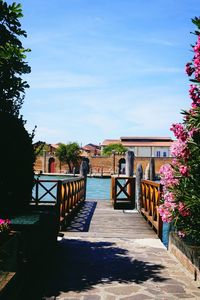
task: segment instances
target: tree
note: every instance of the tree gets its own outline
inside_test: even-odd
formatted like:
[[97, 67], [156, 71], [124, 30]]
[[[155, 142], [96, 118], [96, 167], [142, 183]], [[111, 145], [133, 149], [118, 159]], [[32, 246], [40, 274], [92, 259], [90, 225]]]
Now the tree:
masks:
[[69, 168], [69, 172], [72, 173], [73, 171], [73, 167], [77, 166], [80, 160], [80, 148], [78, 144], [79, 143], [73, 142], [72, 143], [64, 144], [59, 144], [59, 146], [56, 150], [56, 156], [59, 158], [60, 162], [67, 163], [67, 164]]
[[21, 4], [14, 3], [9, 6], [5, 1], [0, 0], [0, 33], [1, 31], [0, 40], [0, 112], [7, 112], [13, 115], [18, 116], [24, 100], [25, 89], [30, 86], [20, 76], [24, 74], [30, 73], [31, 69], [25, 61], [26, 57], [25, 53], [30, 51], [30, 49], [24, 49], [20, 40], [19, 39], [20, 36], [25, 37], [27, 36], [25, 31], [21, 29], [21, 25], [18, 19], [23, 16], [21, 6]]
[[122, 144], [118, 143], [119, 144], [109, 144], [109, 145], [104, 147], [103, 150], [103, 155], [111, 155], [113, 151], [120, 153], [126, 152], [127, 150]]
[[20, 77], [24, 74], [30, 73], [30, 68], [25, 61], [25, 52], [30, 50], [24, 49], [18, 37], [26, 37], [26, 32], [21, 29], [21, 25], [18, 19], [23, 16], [21, 6], [22, 5], [14, 3], [9, 6], [5, 1], [0, 0], [0, 138], [3, 144], [0, 148], [1, 165], [0, 180], [0, 217], [10, 217], [27, 209], [31, 199], [34, 176], [34, 170], [33, 170], [35, 158], [32, 142], [34, 132], [30, 135], [24, 127], [25, 122], [19, 115], [19, 111], [23, 104], [25, 93], [25, 89], [29, 85]]
[[161, 182], [163, 185], [163, 204], [158, 208], [164, 222], [172, 222], [177, 234], [185, 240], [185, 241], [194, 245], [200, 245], [200, 170], [200, 18], [194, 18], [193, 23], [197, 26], [197, 30], [193, 33], [197, 36], [197, 43], [191, 47], [194, 53], [192, 61], [186, 64], [186, 71], [192, 83], [190, 86], [189, 94], [192, 101], [191, 106], [188, 111], [183, 111], [183, 123], [172, 124], [171, 130], [172, 130], [177, 140], [172, 144], [171, 153], [174, 157], [172, 165], [164, 165], [161, 169]]

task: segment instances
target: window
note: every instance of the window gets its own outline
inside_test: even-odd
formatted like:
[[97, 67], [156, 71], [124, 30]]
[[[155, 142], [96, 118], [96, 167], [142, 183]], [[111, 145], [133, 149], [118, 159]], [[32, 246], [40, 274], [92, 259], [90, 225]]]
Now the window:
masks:
[[167, 157], [167, 153], [165, 152], [163, 152], [163, 157]]
[[160, 157], [160, 151], [157, 151], [156, 154], [157, 157]]

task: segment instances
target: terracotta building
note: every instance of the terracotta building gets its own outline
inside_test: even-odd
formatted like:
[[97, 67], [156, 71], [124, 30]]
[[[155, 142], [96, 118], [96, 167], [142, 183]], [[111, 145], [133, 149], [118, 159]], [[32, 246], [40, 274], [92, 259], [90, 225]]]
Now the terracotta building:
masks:
[[82, 147], [81, 147], [80, 151], [81, 149], [81, 156], [86, 156], [84, 157], [93, 156], [91, 155], [95, 156], [99, 156], [101, 154], [101, 150], [100, 146], [90, 143], [86, 145]]

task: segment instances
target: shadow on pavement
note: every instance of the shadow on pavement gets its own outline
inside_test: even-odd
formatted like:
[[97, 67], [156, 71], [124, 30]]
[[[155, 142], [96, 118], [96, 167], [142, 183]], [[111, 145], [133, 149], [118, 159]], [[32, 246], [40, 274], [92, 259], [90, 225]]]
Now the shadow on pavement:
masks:
[[43, 299], [49, 299], [47, 297], [59, 296], [60, 292], [75, 291], [79, 292], [93, 288], [97, 284], [104, 283], [108, 284], [114, 281], [121, 283], [129, 283], [133, 282], [140, 284], [150, 279], [155, 282], [161, 282], [167, 279], [161, 276], [160, 271], [165, 268], [160, 264], [154, 264], [130, 258], [127, 250], [117, 247], [115, 243], [105, 242], [92, 242], [75, 239], [64, 239], [60, 244], [57, 254], [57, 258], [51, 271], [45, 293], [45, 297]]

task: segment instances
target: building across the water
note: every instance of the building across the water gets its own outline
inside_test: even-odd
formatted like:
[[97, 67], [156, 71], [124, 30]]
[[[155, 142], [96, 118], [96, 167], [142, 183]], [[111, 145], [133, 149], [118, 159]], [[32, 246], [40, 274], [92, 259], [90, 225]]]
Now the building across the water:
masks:
[[86, 156], [86, 157], [94, 155], [95, 156], [100, 155], [101, 153], [100, 147], [99, 145], [95, 145], [95, 144], [90, 143], [80, 148], [81, 152], [81, 156]]
[[127, 150], [131, 150], [134, 151], [135, 156], [138, 157], [171, 157], [170, 152], [170, 147], [173, 141], [170, 137], [122, 137], [119, 139], [105, 139], [101, 145], [101, 149], [102, 151], [105, 146], [107, 146], [111, 144], [122, 144]]

